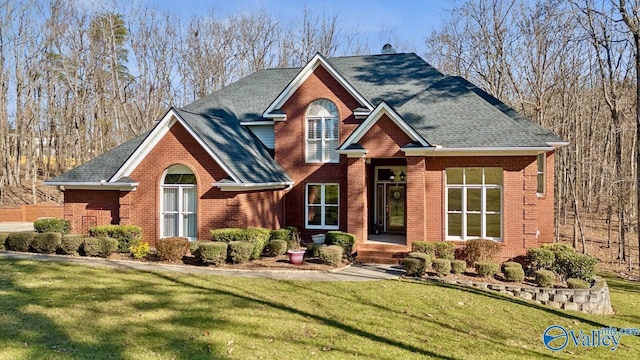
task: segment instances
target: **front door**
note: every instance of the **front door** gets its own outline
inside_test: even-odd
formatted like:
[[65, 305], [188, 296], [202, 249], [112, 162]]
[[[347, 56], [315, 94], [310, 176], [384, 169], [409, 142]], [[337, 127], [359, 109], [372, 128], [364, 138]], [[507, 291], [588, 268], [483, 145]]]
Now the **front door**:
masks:
[[386, 231], [391, 232], [406, 232], [406, 186], [403, 184], [386, 184]]

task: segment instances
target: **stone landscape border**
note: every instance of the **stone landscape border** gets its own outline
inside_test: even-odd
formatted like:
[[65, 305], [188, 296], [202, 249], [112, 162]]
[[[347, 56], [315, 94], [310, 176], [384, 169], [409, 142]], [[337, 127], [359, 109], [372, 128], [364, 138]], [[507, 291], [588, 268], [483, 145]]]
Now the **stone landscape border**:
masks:
[[502, 284], [486, 283], [477, 281], [440, 278], [427, 278], [430, 280], [456, 285], [471, 287], [479, 289], [495, 291], [500, 293], [518, 298], [535, 302], [552, 308], [576, 311], [593, 314], [602, 315], [610, 315], [614, 314], [611, 304], [609, 290], [605, 280], [596, 276], [592, 287], [588, 289], [546, 288], [535, 287], [522, 284]]

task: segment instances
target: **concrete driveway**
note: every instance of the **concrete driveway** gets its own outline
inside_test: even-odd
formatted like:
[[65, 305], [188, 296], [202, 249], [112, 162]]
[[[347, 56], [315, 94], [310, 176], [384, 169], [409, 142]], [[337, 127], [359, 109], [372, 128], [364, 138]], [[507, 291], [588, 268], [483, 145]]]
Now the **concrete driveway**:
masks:
[[31, 222], [0, 222], [0, 232], [13, 232], [30, 231], [34, 231], [33, 223]]

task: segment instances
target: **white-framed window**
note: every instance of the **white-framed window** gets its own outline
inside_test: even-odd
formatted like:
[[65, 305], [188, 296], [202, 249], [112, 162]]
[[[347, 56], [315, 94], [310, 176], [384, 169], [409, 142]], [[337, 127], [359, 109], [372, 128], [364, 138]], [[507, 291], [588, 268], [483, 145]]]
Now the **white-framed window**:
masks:
[[161, 189], [161, 237], [171, 237], [176, 236], [185, 237], [191, 240], [197, 240], [197, 185], [195, 176], [191, 170], [183, 165], [172, 165], [165, 173], [162, 180]]
[[339, 144], [339, 114], [336, 105], [332, 102], [326, 99], [318, 99], [309, 106], [306, 116], [306, 162], [313, 163], [338, 162], [340, 157], [337, 151]]
[[339, 184], [335, 184], [329, 183], [325, 184], [317, 183], [310, 183], [306, 185], [306, 202], [305, 207], [306, 229], [338, 229], [339, 223]]
[[542, 153], [537, 156], [537, 194], [541, 196], [545, 195], [545, 181], [546, 159], [546, 154]]
[[446, 239], [451, 240], [488, 239], [502, 241], [502, 194], [503, 172], [502, 168], [492, 167], [490, 168], [446, 168], [446, 215], [445, 219]]

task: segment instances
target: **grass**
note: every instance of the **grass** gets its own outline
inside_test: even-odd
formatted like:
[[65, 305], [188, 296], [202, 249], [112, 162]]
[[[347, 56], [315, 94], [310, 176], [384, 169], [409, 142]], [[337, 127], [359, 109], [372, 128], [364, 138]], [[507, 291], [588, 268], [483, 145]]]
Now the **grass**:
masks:
[[640, 321], [637, 310], [640, 300], [640, 284], [608, 277], [616, 316], [599, 316], [554, 310], [497, 294], [437, 283], [408, 281], [346, 282], [307, 282], [281, 281], [96, 268], [68, 264], [2, 259], [0, 265], [0, 359], [254, 359], [351, 358], [386, 359], [427, 358], [598, 358], [637, 358], [640, 337], [624, 336], [618, 350], [569, 347], [556, 353], [547, 350], [540, 339], [545, 328], [554, 324], [585, 330], [607, 326], [637, 327]]

